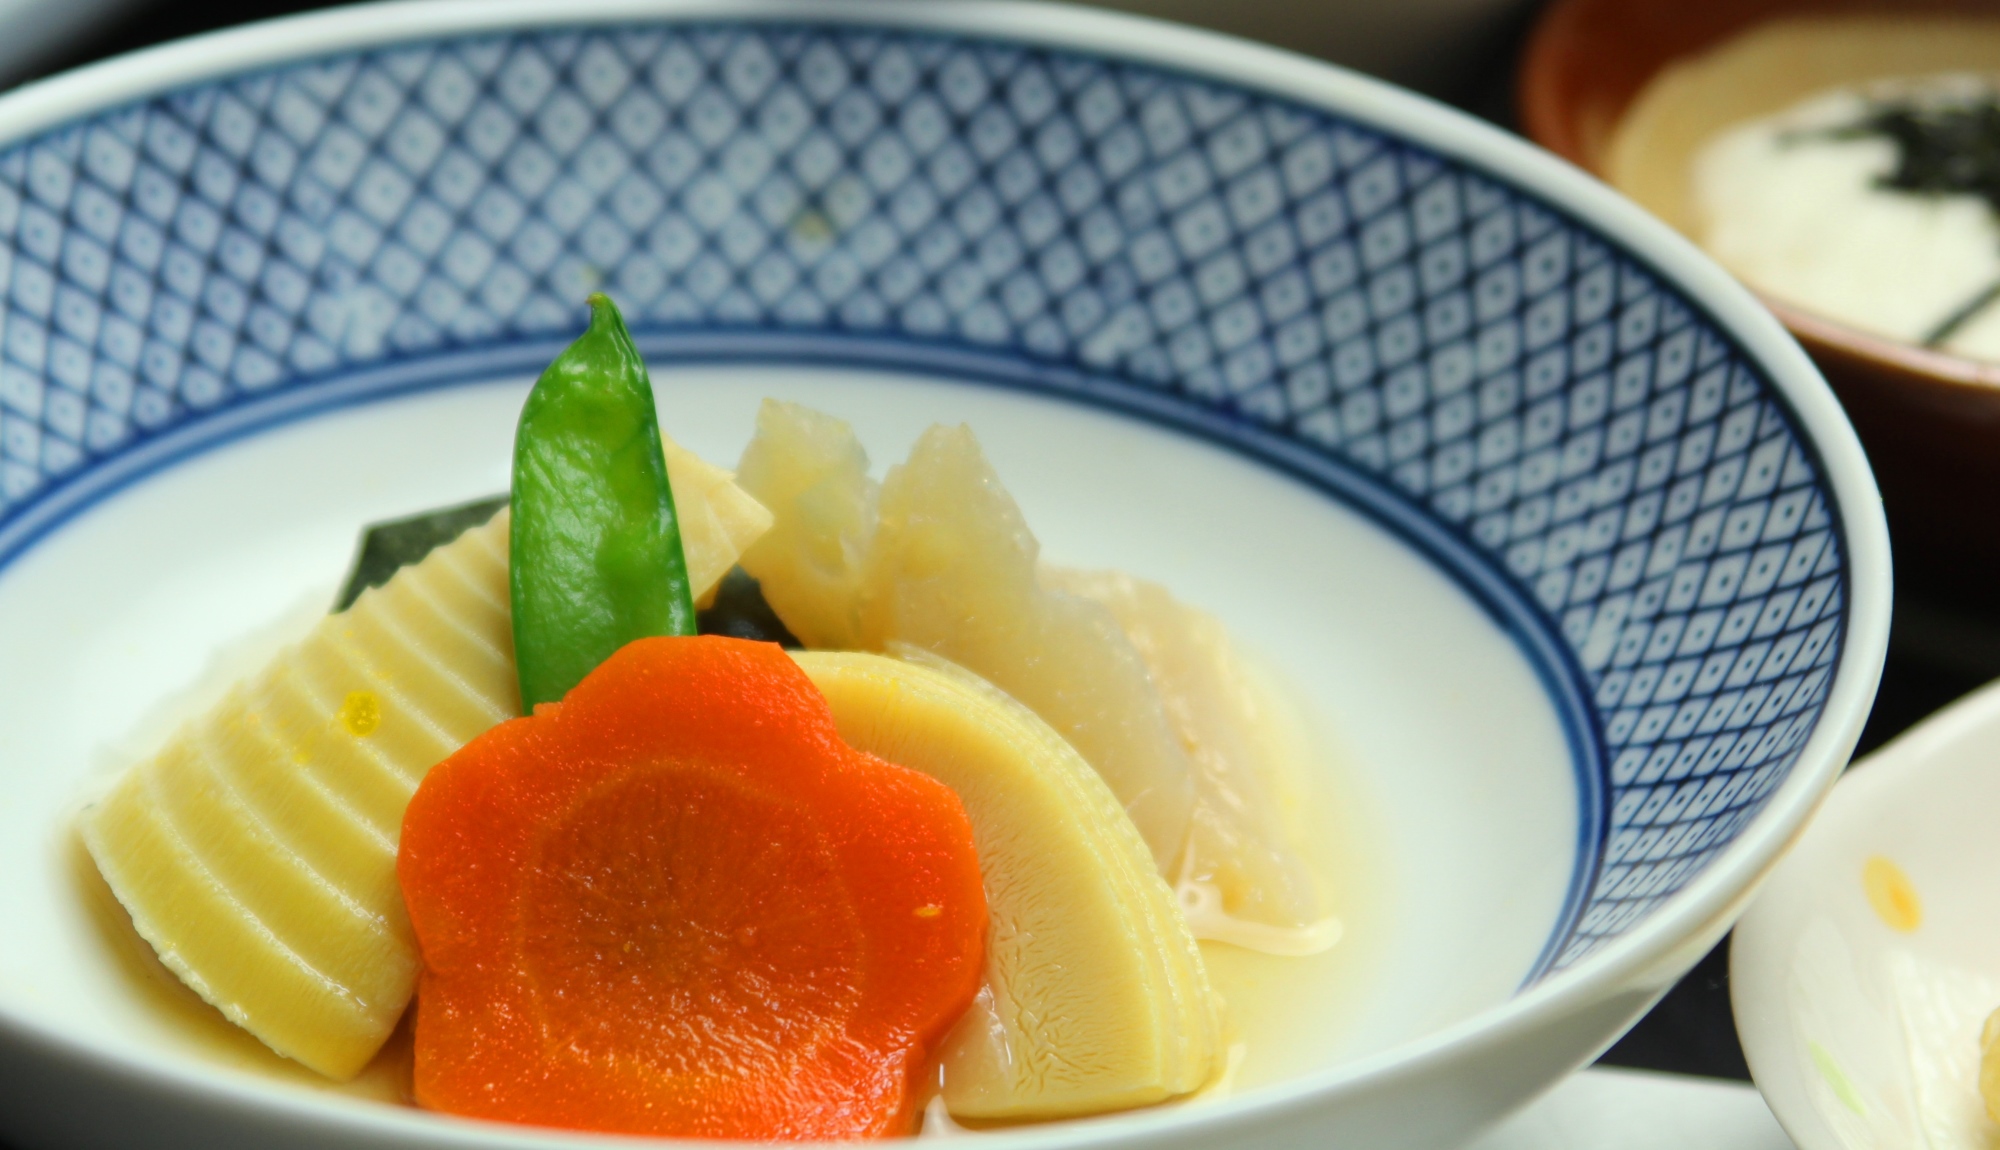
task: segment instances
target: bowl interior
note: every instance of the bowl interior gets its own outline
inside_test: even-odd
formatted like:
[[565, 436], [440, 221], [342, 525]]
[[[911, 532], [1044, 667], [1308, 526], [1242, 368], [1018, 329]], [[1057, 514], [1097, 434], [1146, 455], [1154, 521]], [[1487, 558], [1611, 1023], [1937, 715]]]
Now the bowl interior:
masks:
[[[796, 399], [852, 418], [880, 459], [896, 459], [930, 422], [967, 422], [976, 430], [1056, 560], [1171, 574], [1177, 592], [1215, 609], [1310, 702], [1321, 724], [1305, 807], [1331, 821], [1314, 828], [1349, 940], [1326, 955], [1288, 960], [1211, 946], [1216, 975], [1247, 1038], [1240, 1084], [1272, 1082], [1407, 1040], [1508, 998], [1533, 968], [1564, 905], [1573, 871], [1577, 797], [1561, 724], [1535, 671], [1506, 632], [1446, 573], [1366, 518], [1240, 456], [1128, 419], [1013, 393], [887, 374], [760, 367], [664, 370], [655, 377], [670, 428], [693, 446], [725, 461], [741, 449], [762, 395]], [[187, 712], [325, 610], [362, 521], [502, 490], [524, 381], [517, 377], [326, 413], [205, 454], [102, 503], [17, 561], [0, 589], [0, 630], [47, 657], [6, 664], [4, 715], [24, 733], [20, 762], [69, 764], [69, 770], [20, 772], [36, 794], [7, 811], [8, 860], [30, 876], [6, 895], [22, 927], [0, 967], [38, 990], [9, 1004], [34, 1022], [163, 1064], [224, 1042], [212, 1026], [188, 1026], [186, 1009], [161, 1010], [157, 972], [76, 856], [68, 818], [89, 792]], [[275, 1072], [249, 1042], [227, 1042], [232, 1062]], [[1454, 723], [1426, 722], [1442, 698], [1456, 701]], [[1474, 952], [1453, 944], [1471, 929], [1486, 941]]]
[[1426, 1033], [1568, 969], [1646, 921], [1742, 834], [1791, 770], [1821, 716], [1841, 654], [1851, 591], [1839, 508], [1813, 445], [1772, 379], [1700, 304], [1561, 207], [1350, 113], [1142, 63], [943, 32], [771, 20], [535, 30], [438, 38], [234, 75], [64, 123], [0, 152], [0, 253], [9, 282], [0, 370], [0, 638], [11, 652], [0, 720], [36, 750], [9, 756], [8, 862], [37, 878], [4, 894], [38, 928], [0, 941], [5, 1017], [120, 1049], [146, 1006], [119, 999], [77, 896], [65, 821], [123, 732], [243, 633], [315, 609], [364, 519], [498, 490], [521, 386], [576, 327], [587, 290], [613, 291], [653, 360], [673, 434], [727, 462], [763, 393], [795, 394], [854, 419], [882, 462], [932, 418], [973, 422], [1058, 559], [1133, 567], [1219, 612], [1282, 667], [1329, 719], [1333, 786], [1354, 816], [1357, 943], [1327, 961], [1369, 966], [1356, 998], [1289, 1012], [1303, 1057], [1274, 1078]]

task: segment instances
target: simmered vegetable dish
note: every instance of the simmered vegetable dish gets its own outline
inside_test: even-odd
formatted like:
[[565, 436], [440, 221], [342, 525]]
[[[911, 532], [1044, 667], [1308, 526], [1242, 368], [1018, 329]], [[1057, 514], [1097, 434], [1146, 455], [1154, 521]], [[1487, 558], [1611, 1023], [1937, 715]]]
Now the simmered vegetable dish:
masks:
[[1284, 818], [1286, 750], [1270, 733], [1277, 706], [1214, 618], [1133, 575], [1052, 567], [969, 427], [933, 426], [879, 482], [854, 432], [835, 416], [768, 399], [735, 474], [697, 458], [663, 434], [646, 368], [614, 305], [593, 296], [590, 328], [542, 374], [521, 412], [509, 495], [373, 529], [336, 611], [115, 782], [80, 818], [81, 839], [140, 934], [184, 983], [273, 1050], [335, 1080], [357, 1074], [413, 1009], [415, 1104], [456, 1115], [582, 1130], [761, 1140], [853, 1139], [914, 1134], [926, 1109], [963, 1121], [1044, 1121], [1194, 1096], [1228, 1066], [1229, 1011], [1207, 976], [1200, 940], [1290, 955], [1326, 949], [1339, 930]]

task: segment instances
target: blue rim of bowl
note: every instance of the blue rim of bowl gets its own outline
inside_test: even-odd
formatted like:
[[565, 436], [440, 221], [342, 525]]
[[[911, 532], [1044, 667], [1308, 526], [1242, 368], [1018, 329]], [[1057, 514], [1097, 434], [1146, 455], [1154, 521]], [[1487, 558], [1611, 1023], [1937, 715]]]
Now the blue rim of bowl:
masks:
[[[0, 136], [16, 142], [78, 115], [203, 82], [345, 51], [359, 51], [417, 38], [662, 20], [675, 22], [796, 20], [830, 26], [870, 25], [911, 32], [982, 37], [1031, 46], [1090, 53], [1301, 103], [1407, 140], [1520, 192], [1652, 270], [1764, 372], [1774, 391], [1833, 492], [1850, 575], [1842, 649], [1821, 715], [1789, 777], [1767, 801], [1756, 845], [1739, 840], [1647, 921], [1578, 965], [1463, 1023], [1289, 1087], [1258, 1092], [1276, 1106], [1317, 1088], [1323, 1078], [1356, 1081], [1431, 1061], [1470, 1036], [1497, 1042], [1558, 1001], [1574, 1001], [1646, 973], [1669, 949], [1676, 928], [1698, 927], [1728, 913], [1823, 793], [1859, 732], [1886, 645], [1888, 577], [1886, 536], [1866, 464], [1835, 402], [1800, 351], [1743, 291], [1677, 237], [1591, 182], [1495, 131], [1380, 84], [1278, 51], [1139, 19], [1032, 4], [968, 2], [944, 13], [860, 0], [830, 6], [754, 0], [729, 4], [612, 2], [583, 17], [534, 0], [374, 5], [366, 31], [341, 26], [341, 11], [282, 20], [136, 54], [51, 80], [0, 99]], [[267, 37], [284, 40], [280, 50], [259, 42]]]

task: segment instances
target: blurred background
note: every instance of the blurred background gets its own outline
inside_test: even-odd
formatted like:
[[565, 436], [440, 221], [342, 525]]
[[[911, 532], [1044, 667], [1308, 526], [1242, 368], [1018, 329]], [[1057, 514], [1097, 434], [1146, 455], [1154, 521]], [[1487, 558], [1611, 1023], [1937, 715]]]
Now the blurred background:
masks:
[[[2000, 15], [2000, 0], [1881, 0], [1477, 0], [1103, 0], [1108, 7], [1215, 28], [1343, 64], [1419, 90], [1499, 126], [1534, 138], [1595, 172], [1616, 123], [1654, 69], [1780, 9], [1908, 11], [1913, 6]], [[2000, 369], [1918, 355], [1892, 364], [1805, 320], [1794, 323], [1856, 419], [1884, 486], [1896, 556], [1896, 605], [1887, 670], [1859, 752], [1863, 755], [1931, 712], [2000, 674], [2000, 610], [1984, 592], [2000, 568], [2000, 514], [1979, 493], [2000, 488]], [[172, 39], [322, 6], [299, 0], [0, 0], [0, 85], [11, 85]], [[1749, 1076], [1731, 1020], [1725, 940], [1603, 1059], [1610, 1064], [1748, 1081]], [[1928, 384], [1943, 399], [1918, 412], [1900, 398], [1910, 393], [1912, 371], [1950, 380]], [[1936, 450], [1937, 437], [1967, 430], [1958, 455]]]

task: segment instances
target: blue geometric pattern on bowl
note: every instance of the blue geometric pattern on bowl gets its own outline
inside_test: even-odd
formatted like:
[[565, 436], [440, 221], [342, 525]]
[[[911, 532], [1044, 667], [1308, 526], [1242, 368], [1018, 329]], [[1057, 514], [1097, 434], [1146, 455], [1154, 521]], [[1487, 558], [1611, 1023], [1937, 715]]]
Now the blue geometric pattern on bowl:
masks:
[[1627, 930], [1707, 866], [1783, 780], [1821, 713], [1843, 633], [1845, 568], [1826, 481], [1776, 388], [1713, 322], [1611, 244], [1517, 189], [1326, 111], [1145, 66], [941, 36], [846, 27], [712, 25], [521, 33], [366, 53], [210, 84], [98, 116], [1, 153], [0, 562], [33, 538], [5, 530], [148, 441], [365, 368], [573, 331], [587, 291], [610, 289], [642, 332], [795, 332], [978, 353], [1305, 449], [1459, 538], [1537, 611], [1584, 708], [1588, 843], [1571, 906], [1536, 976], [1564, 967]]

